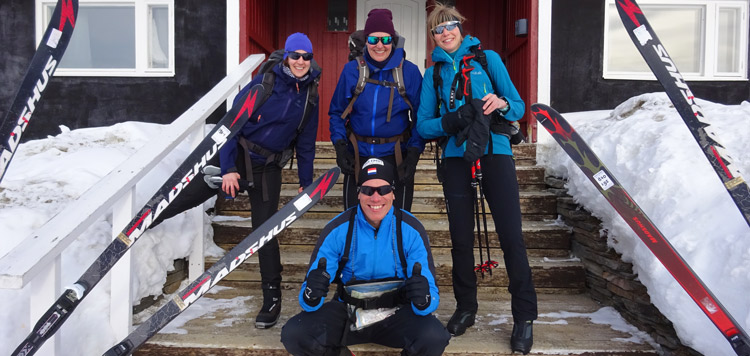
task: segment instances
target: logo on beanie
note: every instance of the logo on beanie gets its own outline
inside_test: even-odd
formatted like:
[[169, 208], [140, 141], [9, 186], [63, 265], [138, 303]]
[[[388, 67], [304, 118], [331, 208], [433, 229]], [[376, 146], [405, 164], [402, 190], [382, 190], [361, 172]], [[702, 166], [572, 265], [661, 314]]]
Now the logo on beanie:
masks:
[[370, 175], [378, 174], [377, 173], [377, 168], [373, 167], [367, 170], [367, 174]]
[[[385, 166], [384, 162], [380, 159], [376, 158], [370, 158], [364, 163], [362, 167], [363, 169], [371, 165], [374, 165]], [[375, 169], [375, 167], [374, 167], [370, 169]], [[369, 169], [368, 172], [369, 174]]]

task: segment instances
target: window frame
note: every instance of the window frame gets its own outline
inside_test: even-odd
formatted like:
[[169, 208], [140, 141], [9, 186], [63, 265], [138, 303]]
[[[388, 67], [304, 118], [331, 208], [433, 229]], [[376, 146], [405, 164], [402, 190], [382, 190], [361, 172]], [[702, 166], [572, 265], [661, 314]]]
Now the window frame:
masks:
[[[652, 5], [654, 6], [667, 7], [702, 6], [706, 10], [702, 15], [701, 22], [704, 28], [700, 29], [701, 35], [701, 67], [699, 73], [689, 72], [681, 72], [685, 80], [694, 81], [748, 81], [748, 34], [750, 26], [748, 24], [748, 1], [728, 0], [639, 0], [641, 7]], [[719, 54], [718, 50], [719, 22], [720, 9], [737, 9], [740, 13], [740, 47], [737, 54], [739, 62], [737, 72], [719, 72], [718, 65]], [[608, 63], [610, 48], [610, 18], [614, 17], [619, 20], [619, 16], [611, 11], [618, 11], [614, 8], [615, 0], [607, 0], [605, 3], [603, 37], [603, 50], [602, 59], [604, 79], [624, 80], [657, 80], [652, 72], [632, 72], [611, 70]], [[640, 54], [634, 45], [632, 49], [640, 59]], [[666, 51], [670, 50], [669, 45], [665, 44]]]
[[[175, 37], [174, 0], [79, 0], [79, 12], [82, 7], [89, 6], [133, 6], [135, 14], [135, 68], [66, 68], [58, 67], [53, 75], [66, 76], [91, 77], [173, 77], [175, 73]], [[166, 68], [149, 68], [149, 49], [148, 24], [151, 6], [167, 6], [168, 32], [168, 50], [169, 62]], [[55, 6], [58, 0], [35, 0], [35, 23], [37, 44], [41, 39], [49, 22], [46, 18], [45, 6]]]

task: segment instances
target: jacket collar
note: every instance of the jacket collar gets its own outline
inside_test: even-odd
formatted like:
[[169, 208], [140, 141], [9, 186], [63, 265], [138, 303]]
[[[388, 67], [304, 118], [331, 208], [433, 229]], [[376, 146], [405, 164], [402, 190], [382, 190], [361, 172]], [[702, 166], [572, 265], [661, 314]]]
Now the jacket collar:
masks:
[[[404, 52], [403, 48], [396, 48], [395, 45], [393, 49], [393, 54], [390, 58], [386, 64], [382, 69], [383, 70], [390, 70], [399, 66], [401, 62], [404, 57]], [[381, 69], [375, 66], [371, 63], [372, 59], [367, 52], [367, 49], [365, 49], [365, 55], [364, 53], [365, 60], [371, 72], [381, 70]]]
[[315, 66], [311, 66], [310, 73], [304, 80], [301, 80], [284, 73], [283, 68], [284, 64], [282, 62], [277, 65], [272, 68], [272, 69], [276, 75], [278, 81], [280, 77], [282, 81], [288, 85], [294, 85], [298, 83], [300, 84], [300, 87], [306, 86], [318, 77], [320, 76], [321, 72], [313, 67]]
[[468, 34], [463, 40], [454, 57], [452, 57], [440, 47], [437, 47], [433, 50], [431, 58], [433, 62], [443, 62], [452, 63], [456, 58], [461, 58], [470, 52], [469, 48], [476, 45], [480, 45], [480, 41], [475, 37]]

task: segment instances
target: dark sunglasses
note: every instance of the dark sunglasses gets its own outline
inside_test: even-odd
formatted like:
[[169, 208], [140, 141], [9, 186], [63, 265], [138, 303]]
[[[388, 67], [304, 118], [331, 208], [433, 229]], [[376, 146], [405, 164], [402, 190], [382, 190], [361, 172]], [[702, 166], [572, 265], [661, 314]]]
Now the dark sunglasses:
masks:
[[373, 36], [368, 36], [367, 39], [367, 43], [371, 45], [377, 45], [379, 41], [383, 43], [383, 45], [387, 45], [391, 44], [393, 40], [393, 36], [385, 36], [381, 37]]
[[441, 34], [446, 30], [451, 31], [457, 27], [460, 23], [459, 21], [450, 21], [443, 25], [439, 25], [437, 26], [432, 30], [433, 34]]
[[393, 187], [390, 185], [386, 185], [378, 187], [367, 186], [363, 186], [359, 187], [359, 192], [367, 196], [372, 196], [376, 191], [381, 196], [387, 195], [393, 191]]
[[313, 53], [297, 53], [299, 52], [288, 51], [287, 53], [289, 58], [293, 60], [297, 60], [301, 57], [304, 61], [309, 61], [313, 59]]

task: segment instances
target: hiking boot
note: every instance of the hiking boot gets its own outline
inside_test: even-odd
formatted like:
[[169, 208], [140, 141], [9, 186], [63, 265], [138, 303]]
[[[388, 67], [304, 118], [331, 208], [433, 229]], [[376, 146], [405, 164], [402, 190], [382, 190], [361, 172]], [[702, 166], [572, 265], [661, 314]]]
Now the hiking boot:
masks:
[[281, 291], [279, 285], [263, 285], [263, 294], [264, 302], [256, 318], [255, 327], [261, 329], [269, 328], [275, 325], [279, 319], [281, 308]]
[[533, 342], [533, 337], [532, 328], [533, 320], [528, 320], [526, 321], [514, 322], [511, 338], [511, 350], [514, 352], [520, 352], [525, 355], [529, 353], [531, 349]]
[[446, 327], [450, 334], [454, 336], [459, 336], [465, 333], [466, 329], [471, 326], [474, 325], [475, 321], [476, 312], [472, 311], [466, 311], [456, 310], [450, 319]]

